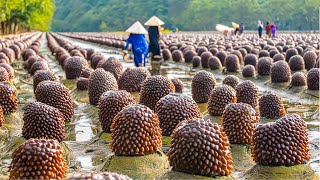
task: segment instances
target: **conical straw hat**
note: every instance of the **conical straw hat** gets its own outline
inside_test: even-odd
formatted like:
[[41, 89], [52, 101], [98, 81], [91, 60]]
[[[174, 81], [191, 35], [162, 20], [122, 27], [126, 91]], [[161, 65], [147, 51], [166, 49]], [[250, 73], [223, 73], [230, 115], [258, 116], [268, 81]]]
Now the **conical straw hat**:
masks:
[[147, 30], [143, 27], [139, 21], [136, 21], [133, 25], [126, 30], [126, 32], [137, 34], [146, 34], [148, 33]]
[[152, 16], [148, 21], [144, 23], [144, 25], [149, 26], [160, 26], [164, 24], [166, 24], [157, 17], [156, 16]]
[[223, 33], [225, 30], [229, 31], [234, 29], [227, 26], [219, 24], [216, 25], [216, 30]]
[[234, 29], [239, 28], [239, 24], [238, 24], [234, 22], [232, 22], [232, 26]]

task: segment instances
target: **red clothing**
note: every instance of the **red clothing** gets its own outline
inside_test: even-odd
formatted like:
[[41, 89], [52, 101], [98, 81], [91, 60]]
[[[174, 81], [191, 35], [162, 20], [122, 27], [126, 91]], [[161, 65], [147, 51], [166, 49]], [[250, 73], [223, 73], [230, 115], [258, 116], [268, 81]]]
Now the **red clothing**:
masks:
[[269, 25], [266, 25], [266, 30], [269, 31], [270, 31], [272, 27], [271, 24], [267, 24]]

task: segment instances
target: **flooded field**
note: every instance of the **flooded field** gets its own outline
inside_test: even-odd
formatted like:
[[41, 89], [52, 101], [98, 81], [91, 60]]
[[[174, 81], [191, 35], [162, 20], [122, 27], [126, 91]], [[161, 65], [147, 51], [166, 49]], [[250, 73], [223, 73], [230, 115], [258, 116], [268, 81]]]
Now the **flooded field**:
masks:
[[[59, 64], [47, 46], [47, 40], [45, 35], [42, 35], [40, 52], [44, 55], [48, 62], [52, 71], [59, 77], [60, 81], [70, 90], [75, 109], [75, 113], [70, 122], [66, 123], [65, 128], [65, 139], [62, 143], [65, 151], [65, 155], [68, 162], [68, 174], [79, 172], [95, 172], [106, 169], [105, 167], [112, 152], [110, 148], [111, 135], [108, 133], [102, 133], [101, 125], [98, 119], [98, 111], [97, 107], [90, 105], [87, 91], [79, 91], [76, 87], [76, 80], [67, 80], [63, 69]], [[228, 75], [232, 74], [240, 78], [241, 82], [248, 79], [254, 82], [258, 88], [260, 96], [266, 92], [273, 92], [282, 97], [285, 107], [286, 113], [297, 113], [306, 121], [308, 132], [310, 153], [311, 159], [304, 165], [299, 165], [301, 169], [306, 168], [306, 172], [310, 173], [308, 170], [309, 165], [317, 174], [320, 174], [320, 152], [319, 91], [312, 91], [306, 90], [306, 87], [300, 89], [295, 87], [285, 86], [278, 84], [272, 83], [269, 76], [265, 77], [258, 76], [254, 78], [245, 78], [239, 73], [225, 73], [222, 69], [216, 70], [210, 70], [209, 68], [205, 70], [212, 72], [217, 80], [217, 84], [221, 84], [223, 79]], [[23, 67], [23, 62], [21, 59], [13, 62], [12, 66], [15, 70], [15, 78], [13, 83], [17, 89], [18, 99], [18, 112], [9, 115], [5, 115], [5, 121], [0, 130], [0, 149], [1, 153], [0, 158], [0, 179], [4, 178], [8, 178], [8, 167], [11, 161], [11, 154], [16, 147], [24, 141], [21, 135], [23, 123], [23, 109], [26, 104], [35, 100], [33, 89], [33, 78]], [[162, 150], [164, 154], [159, 155], [163, 159], [156, 157], [147, 157], [151, 159], [141, 159], [136, 162], [139, 167], [132, 167], [129, 172], [126, 162], [131, 160], [123, 160], [111, 168], [117, 172], [125, 174], [138, 179], [201, 179], [206, 177], [187, 174], [173, 171], [165, 165], [162, 167], [142, 167], [143, 163], [152, 163], [157, 160], [161, 161], [165, 164], [167, 160], [165, 154], [169, 151], [171, 137], [162, 137], [163, 145]], [[203, 68], [193, 68], [191, 64], [168, 61], [163, 62], [159, 71], [152, 71], [149, 62], [147, 67], [152, 74], [159, 74], [167, 77], [170, 79], [179, 78], [183, 83], [185, 88], [183, 93], [191, 97], [191, 83], [193, 76]], [[235, 168], [231, 175], [234, 179], [245, 179], [245, 173], [256, 165], [251, 158], [250, 148], [246, 146], [231, 144], [231, 150]], [[124, 69], [134, 66], [132, 61], [123, 61], [121, 50], [77, 39], [61, 36], [64, 39], [81, 48], [91, 48], [98, 52], [103, 54], [106, 58], [113, 57], [120, 59]], [[221, 124], [221, 116], [212, 116], [207, 113], [207, 103], [202, 103], [198, 105], [204, 118], [216, 123]], [[291, 168], [283, 169], [280, 173], [289, 175], [284, 177], [280, 175], [273, 179], [282, 178], [287, 179], [291, 178], [290, 175]], [[261, 118], [259, 123], [263, 124], [276, 121], [274, 119], [269, 119]], [[139, 93], [132, 93], [138, 103], [139, 100]], [[250, 174], [250, 178], [260, 178], [259, 173], [255, 175]]]

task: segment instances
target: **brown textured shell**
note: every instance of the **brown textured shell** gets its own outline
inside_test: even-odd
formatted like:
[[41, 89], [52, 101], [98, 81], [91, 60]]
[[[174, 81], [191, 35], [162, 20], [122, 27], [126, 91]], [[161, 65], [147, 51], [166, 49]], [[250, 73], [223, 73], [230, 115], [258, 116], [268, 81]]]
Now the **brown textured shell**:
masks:
[[164, 60], [168, 60], [172, 59], [172, 55], [170, 50], [168, 49], [163, 49], [162, 54], [162, 55], [164, 59]]
[[259, 164], [266, 165], [271, 165], [282, 166], [280, 165], [290, 166], [298, 164], [302, 164], [310, 159], [309, 154], [307, 126], [303, 119], [299, 115], [295, 114], [288, 114], [272, 124], [265, 124], [257, 126], [255, 130], [254, 129], [253, 142], [251, 148], [252, 156], [254, 161]]
[[230, 143], [237, 144], [251, 144], [253, 135], [254, 129], [257, 125], [259, 121], [259, 116], [255, 111], [249, 104], [243, 103], [231, 103], [226, 106], [224, 113], [223, 111], [222, 120], [222, 124], [230, 142]]
[[4, 116], [3, 109], [1, 105], [0, 108], [0, 127], [2, 127], [2, 125], [4, 122], [5, 121]]
[[92, 56], [92, 55], [96, 53], [95, 49], [89, 48], [90, 49], [86, 49], [87, 53], [87, 59], [90, 60], [91, 60]]
[[183, 60], [183, 56], [184, 58], [182, 51], [178, 50], [174, 50], [172, 53], [172, 60], [176, 62], [182, 62]]
[[26, 69], [30, 70], [33, 64], [38, 61], [44, 61], [40, 56], [36, 55], [32, 56], [30, 56], [25, 63], [26, 63]]
[[38, 85], [35, 92], [35, 96], [37, 101], [41, 102], [54, 107], [56, 108], [62, 113], [65, 120], [68, 121], [71, 119], [74, 113], [73, 100], [72, 102], [71, 96], [68, 89], [62, 84], [60, 82], [50, 81], [43, 81], [38, 84]]
[[37, 138], [54, 139], [59, 141], [60, 142], [64, 140], [64, 124], [65, 126], [63, 115], [59, 110], [53, 107], [40, 102], [33, 102], [28, 104], [25, 108], [23, 119], [24, 120], [24, 124], [22, 130], [22, 136], [27, 139], [33, 138]]
[[225, 64], [227, 71], [232, 72], [236, 72], [240, 70], [240, 62], [238, 56], [237, 56], [234, 54], [230, 54], [226, 57], [225, 62]]
[[311, 90], [319, 90], [319, 75], [320, 73], [319, 68], [312, 68], [312, 69], [308, 71], [307, 76], [307, 81], [308, 89]]
[[115, 117], [111, 126], [111, 135], [112, 139], [111, 144], [111, 148], [115, 155], [134, 156], [152, 154], [156, 152], [158, 148], [161, 148], [162, 144], [161, 128], [160, 128], [158, 116], [153, 113], [151, 109], [144, 105], [138, 104], [132, 104], [134, 105], [129, 105], [122, 109]]
[[203, 46], [201, 46], [197, 48], [197, 52], [200, 57], [203, 53], [208, 51], [207, 47]]
[[121, 90], [125, 90], [129, 92], [140, 92], [141, 86], [144, 80], [151, 76], [150, 72], [146, 69], [142, 67], [137, 67], [135, 68], [128, 68], [126, 69], [118, 80], [119, 89]]
[[105, 60], [104, 56], [102, 54], [98, 53], [97, 53], [93, 55], [91, 59], [91, 67], [94, 69], [96, 69], [98, 64], [101, 60]]
[[14, 51], [15, 55], [15, 59], [19, 59], [21, 54], [21, 51], [18, 45], [14, 44], [9, 47]]
[[199, 67], [199, 66], [201, 62], [201, 57], [199, 56], [194, 56], [192, 59], [192, 63], [193, 67]]
[[14, 70], [10, 64], [4, 63], [0, 63], [0, 67], [1, 67], [5, 68], [9, 75], [9, 79], [13, 79], [15, 75], [15, 74]]
[[88, 90], [89, 83], [89, 79], [87, 78], [79, 77], [77, 81], [76, 86], [78, 90], [83, 91]]
[[58, 81], [58, 78], [52, 71], [48, 70], [40, 70], [36, 71], [36, 72], [33, 77], [33, 88], [35, 92], [37, 86], [40, 82], [48, 80], [49, 81]]
[[118, 91], [110, 91], [104, 92], [101, 96], [99, 100], [99, 120], [102, 126], [103, 131], [108, 132], [109, 134], [111, 128], [110, 128], [114, 118], [122, 109], [128, 105], [137, 103], [131, 94], [124, 90], [120, 90]]
[[250, 105], [254, 108], [257, 106], [258, 102], [258, 89], [255, 84], [251, 81], [250, 80], [246, 80], [239, 84], [235, 89], [236, 90], [237, 102], [240, 103], [240, 102], [249, 104]]
[[87, 78], [89, 78], [92, 73], [94, 70], [90, 68], [85, 68], [87, 69], [84, 69], [81, 73], [80, 77]]
[[222, 115], [225, 108], [229, 103], [234, 103], [237, 101], [236, 92], [232, 87], [228, 85], [223, 84], [220, 86], [218, 86], [213, 89], [210, 95], [210, 97], [208, 103], [208, 113], [211, 115], [216, 116], [220, 116]]
[[6, 54], [2, 52], [0, 52], [0, 59], [4, 59], [6, 63], [11, 63], [8, 61], [10, 61]]
[[185, 63], [186, 62], [192, 62], [193, 57], [198, 55], [197, 54], [194, 50], [190, 49], [192, 50], [187, 50], [184, 54]]
[[290, 82], [291, 78], [291, 71], [289, 66], [287, 62], [282, 60], [281, 60], [274, 63], [271, 68], [271, 81], [274, 82], [279, 83], [286, 82]]
[[91, 75], [89, 79], [88, 92], [89, 97], [89, 101], [91, 105], [97, 105], [100, 97], [104, 92], [112, 90], [118, 90], [118, 87], [117, 82], [114, 76], [109, 72], [101, 68], [97, 68]]
[[175, 92], [178, 93], [183, 93], [184, 87], [184, 86], [183, 82], [179, 79], [175, 78], [177, 79], [173, 79], [171, 80], [175, 87]]
[[275, 62], [282, 60], [285, 60], [285, 56], [282, 54], [277, 54], [273, 56], [274, 63]]
[[245, 65], [242, 71], [242, 76], [245, 77], [254, 77], [255, 75], [255, 67], [253, 65], [249, 64], [247, 65]]
[[210, 177], [215, 176], [225, 176], [230, 175], [233, 168], [233, 163], [231, 154], [231, 150], [228, 139], [223, 129], [224, 128], [219, 127], [217, 123], [212, 123], [209, 121], [204, 120], [200, 118], [196, 118], [191, 120], [181, 122], [174, 131], [172, 135], [172, 139], [170, 148], [168, 153], [168, 157], [171, 165], [175, 171], [179, 171], [192, 174], [197, 174]]
[[261, 97], [259, 100], [259, 109], [261, 117], [272, 118], [276, 118], [285, 115], [285, 111], [284, 106], [281, 100], [281, 97], [280, 97], [275, 94], [271, 93], [267, 93], [262, 96]]
[[88, 67], [87, 61], [82, 57], [78, 56], [73, 56], [65, 60], [64, 67], [67, 79], [75, 79], [81, 76], [82, 71]]
[[227, 56], [227, 53], [224, 51], [220, 51], [216, 53], [215, 56], [217, 56], [219, 59], [223, 67], [225, 64], [225, 60]]
[[56, 59], [60, 62], [59, 63], [62, 67], [64, 70], [64, 66], [67, 59], [71, 57], [68, 53], [69, 52], [66, 52], [61, 54], [57, 56], [56, 55]]
[[302, 56], [298, 55], [296, 55], [292, 56], [289, 60], [288, 64], [289, 64], [291, 70], [293, 71], [297, 71], [304, 70], [305, 68], [304, 60]]
[[39, 70], [50, 70], [49, 67], [48, 63], [45, 61], [37, 61], [33, 63], [30, 69], [30, 74], [32, 75]]
[[219, 59], [220, 58], [215, 57], [217, 56], [212, 56], [209, 60], [209, 65], [208, 65], [211, 70], [221, 69], [222, 67], [222, 65]]
[[15, 52], [10, 48], [8, 47], [3, 49], [2, 48], [1, 52], [5, 53], [8, 58], [9, 58], [9, 62], [12, 63], [15, 59]]
[[270, 57], [270, 55], [268, 51], [266, 50], [261, 50], [258, 55], [259, 58], [264, 57]]
[[239, 63], [242, 63], [243, 62], [243, 58], [242, 53], [238, 50], [234, 50], [229, 54], [233, 54], [237, 56], [239, 60]]
[[9, 74], [5, 68], [1, 67], [0, 68], [0, 81], [9, 81], [10, 80], [9, 75]]
[[192, 80], [192, 85], [191, 83], [192, 89], [192, 98], [198, 103], [203, 103], [208, 102], [208, 101], [210, 94], [210, 93], [214, 88], [216, 84], [216, 80], [214, 76], [211, 72], [203, 71], [204, 70], [197, 72], [194, 76]]
[[231, 75], [227, 75], [222, 82], [222, 83], [230, 86], [235, 89], [236, 87], [239, 83], [239, 78], [237, 76]]
[[178, 124], [182, 121], [184, 120], [188, 120], [202, 117], [200, 110], [196, 102], [191, 98], [185, 95], [181, 94], [168, 94], [159, 100], [156, 106], [155, 111], [157, 114], [159, 118], [160, 122], [160, 126], [162, 130], [162, 135], [166, 136], [170, 136], [173, 131]]
[[201, 56], [201, 66], [204, 68], [209, 68], [209, 60], [212, 56], [213, 57], [212, 53], [208, 51], [206, 51], [202, 53]]
[[140, 94], [140, 104], [146, 105], [148, 107], [153, 110], [155, 109], [156, 104], [161, 98], [170, 93], [174, 93], [175, 91], [175, 87], [173, 83], [166, 77], [159, 75], [155, 75], [157, 76], [152, 76], [146, 79], [142, 84]]
[[317, 58], [317, 54], [315, 52], [311, 51], [308, 51], [304, 53], [303, 57], [305, 65], [305, 68], [308, 70], [312, 69], [315, 66]]
[[104, 172], [100, 173], [91, 173], [83, 174], [77, 173], [79, 174], [73, 174], [69, 176], [66, 180], [132, 180], [131, 178], [126, 175], [110, 172]]
[[10, 179], [62, 179], [66, 177], [67, 171], [67, 167], [66, 162], [63, 156], [63, 151], [60, 146], [58, 141], [50, 139], [30, 139], [18, 147], [13, 153], [13, 158], [9, 168], [10, 175], [9, 176]]
[[272, 59], [275, 55], [281, 53], [275, 48], [274, 50], [270, 50], [270, 56]]
[[257, 73], [262, 76], [266, 76], [270, 75], [271, 67], [273, 63], [273, 59], [269, 57], [261, 57], [263, 58], [259, 58], [257, 64]]
[[120, 61], [120, 60], [113, 58], [115, 57], [111, 57], [106, 60], [102, 60], [97, 64], [97, 68], [103, 68], [104, 70], [109, 72], [113, 74], [117, 81], [119, 79], [123, 71], [123, 67], [121, 62]]
[[288, 62], [291, 57], [295, 55], [298, 55], [299, 54], [296, 48], [290, 48], [285, 51], [286, 52], [285, 56], [285, 60]]
[[291, 85], [294, 86], [306, 86], [307, 84], [307, 80], [305, 75], [301, 72], [295, 72], [292, 76]]
[[5, 114], [12, 113], [16, 111], [17, 111], [17, 92], [16, 88], [9, 83], [4, 81], [3, 81], [1, 82], [0, 83], [0, 97], [1, 101], [0, 102], [0, 106], [2, 106], [4, 115]]

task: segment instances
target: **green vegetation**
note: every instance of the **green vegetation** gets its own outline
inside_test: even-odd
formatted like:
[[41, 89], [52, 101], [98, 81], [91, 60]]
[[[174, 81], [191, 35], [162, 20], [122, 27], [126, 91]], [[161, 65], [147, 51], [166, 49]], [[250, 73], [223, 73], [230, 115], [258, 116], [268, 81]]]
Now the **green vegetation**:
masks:
[[100, 26], [100, 30], [103, 32], [106, 32], [108, 30], [106, 22], [102, 21]]
[[49, 30], [51, 24], [51, 20], [53, 16], [55, 7], [53, 0], [0, 0], [0, 14], [1, 34], [9, 34], [27, 31], [34, 30], [39, 30], [44, 31]]
[[55, 0], [57, 9], [53, 19], [52, 28], [55, 31], [122, 31], [129, 27], [134, 22], [138, 20], [143, 23], [154, 14], [166, 22], [165, 27], [170, 28], [177, 27], [182, 30], [214, 30], [217, 23], [231, 26], [231, 22], [244, 23], [247, 29], [256, 30], [257, 19], [265, 22], [269, 21], [276, 24], [279, 30], [316, 30], [319, 26], [319, 14], [320, 0], [231, 0], [151, 0], [147, 1], [143, 0], [80, 0]]
[[[279, 30], [316, 30], [319, 26], [319, 13], [320, 1], [318, 0], [246, 0], [174, 0], [151, 0], [147, 1], [143, 0], [71, 0], [0, 0], [0, 22], [1, 34], [8, 34], [34, 30], [38, 30], [45, 31], [50, 30], [52, 17], [52, 31], [92, 31], [96, 32], [101, 31], [122, 31], [128, 28], [131, 24], [137, 20], [144, 22], [153, 15], [157, 15], [158, 17], [166, 22], [165, 27], [170, 29], [174, 27], [187, 31], [214, 30], [216, 24], [223, 24], [231, 26], [231, 22], [244, 23], [247, 30], [255, 30], [256, 26], [257, 20], [268, 21], [277, 25]], [[56, 12], [54, 12], [56, 5]]]

